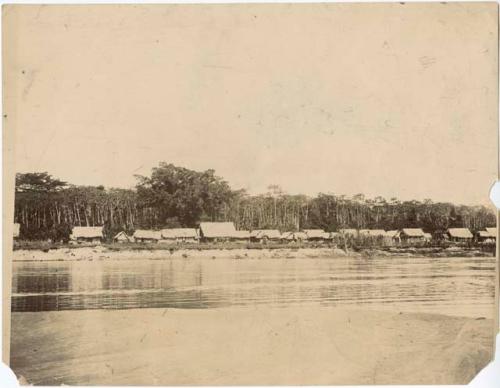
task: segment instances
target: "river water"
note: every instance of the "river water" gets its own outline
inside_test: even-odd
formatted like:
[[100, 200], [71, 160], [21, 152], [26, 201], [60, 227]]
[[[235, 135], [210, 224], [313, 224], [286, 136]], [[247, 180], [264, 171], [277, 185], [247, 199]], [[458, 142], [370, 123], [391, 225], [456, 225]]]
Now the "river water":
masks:
[[214, 259], [200, 258], [153, 260], [138, 260], [13, 262], [12, 312], [96, 309], [168, 308], [202, 309], [238, 306], [267, 305], [275, 307], [288, 307], [294, 305], [314, 305], [412, 312], [434, 312], [452, 315], [492, 318], [494, 311], [494, 274], [495, 258], [489, 257], [457, 258], [437, 258], [415, 257], [408, 258], [380, 257], [371, 258], [348, 257], [281, 259]]

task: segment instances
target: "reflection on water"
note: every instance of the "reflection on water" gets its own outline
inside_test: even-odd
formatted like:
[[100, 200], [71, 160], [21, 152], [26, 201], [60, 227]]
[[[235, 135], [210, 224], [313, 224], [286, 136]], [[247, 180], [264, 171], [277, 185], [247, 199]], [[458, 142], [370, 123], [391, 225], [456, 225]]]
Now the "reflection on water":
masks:
[[461, 315], [493, 317], [495, 258], [393, 258], [269, 259], [184, 259], [125, 261], [22, 262], [14, 262], [12, 312], [87, 309], [166, 308], [207, 308], [264, 304], [278, 306], [302, 304], [357, 306], [398, 311], [422, 311]]

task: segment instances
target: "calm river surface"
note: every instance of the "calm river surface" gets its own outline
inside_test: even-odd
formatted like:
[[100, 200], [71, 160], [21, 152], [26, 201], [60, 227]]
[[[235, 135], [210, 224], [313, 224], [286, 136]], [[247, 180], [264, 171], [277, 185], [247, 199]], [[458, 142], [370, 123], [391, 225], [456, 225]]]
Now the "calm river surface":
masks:
[[269, 305], [279, 307], [294, 305], [342, 306], [350, 308], [368, 308], [378, 310], [434, 312], [447, 314], [489, 318], [493, 317], [495, 259], [491, 257], [463, 258], [354, 258], [337, 257], [316, 259], [223, 259], [191, 258], [187, 259], [49, 262], [14, 262], [12, 308], [13, 312], [96, 309], [163, 308], [181, 308], [200, 309], [239, 306]]

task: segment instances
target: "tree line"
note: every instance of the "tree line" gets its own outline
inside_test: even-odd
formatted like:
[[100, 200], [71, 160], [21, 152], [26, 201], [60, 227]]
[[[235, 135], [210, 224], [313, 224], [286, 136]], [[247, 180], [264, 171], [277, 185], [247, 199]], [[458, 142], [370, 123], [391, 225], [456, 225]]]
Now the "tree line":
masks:
[[46, 172], [16, 174], [15, 199], [15, 222], [21, 224], [21, 238], [31, 240], [46, 239], [67, 240], [73, 226], [104, 226], [105, 237], [110, 238], [119, 231], [124, 230], [130, 233], [139, 228], [156, 229], [171, 227], [196, 227], [200, 221], [233, 221], [238, 229], [277, 229], [284, 231], [318, 228], [328, 231], [336, 231], [343, 228], [398, 229], [405, 227], [419, 227], [430, 233], [439, 233], [450, 227], [466, 227], [472, 230], [480, 230], [487, 226], [495, 225], [496, 219], [494, 211], [486, 206], [468, 206], [428, 200], [420, 201], [401, 201], [396, 198], [387, 199], [380, 197], [370, 199], [361, 194], [350, 197], [328, 193], [313, 197], [285, 194], [278, 185], [270, 185], [266, 194], [250, 195], [242, 190], [233, 190], [224, 179], [216, 175], [214, 170], [196, 171], [161, 162], [158, 167], [153, 168], [150, 176], [136, 176], [137, 182], [134, 189], [107, 188], [103, 186], [81, 186], [73, 185], [55, 178]]

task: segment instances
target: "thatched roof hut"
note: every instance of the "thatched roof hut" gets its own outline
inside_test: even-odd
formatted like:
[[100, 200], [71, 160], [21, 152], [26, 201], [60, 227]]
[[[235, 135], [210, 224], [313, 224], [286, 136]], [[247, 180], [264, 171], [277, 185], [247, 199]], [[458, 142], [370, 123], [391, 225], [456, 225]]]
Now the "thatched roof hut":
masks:
[[357, 236], [358, 234], [358, 230], [356, 229], [350, 228], [346, 228], [348, 229], [340, 229], [339, 232], [340, 234], [352, 236]]
[[152, 242], [160, 240], [161, 236], [161, 232], [152, 230], [145, 230], [139, 229], [134, 232], [133, 237], [134, 237], [136, 241], [150, 241]]
[[72, 230], [70, 237], [71, 240], [76, 241], [81, 241], [92, 242], [96, 243], [101, 241], [103, 237], [103, 226], [75, 226]]
[[297, 240], [307, 240], [308, 238], [307, 234], [304, 232], [294, 232], [294, 239]]
[[486, 230], [480, 231], [477, 234], [477, 238], [479, 242], [484, 243], [491, 243], [491, 244], [495, 243], [497, 236], [497, 229], [495, 228], [486, 228]]
[[261, 231], [262, 230], [252, 230], [250, 233], [250, 237], [253, 238], [258, 238], [258, 236]]
[[468, 228], [451, 228], [447, 229], [447, 231], [448, 236], [453, 240], [460, 240], [464, 241], [473, 239], [473, 235]]
[[411, 237], [415, 238], [416, 237], [423, 238], [425, 237], [424, 232], [421, 228], [403, 228], [402, 230], [401, 228], [400, 234], [403, 236]]
[[160, 233], [162, 238], [158, 241], [161, 243], [171, 244], [172, 243], [199, 243], [199, 234], [197, 229], [191, 228], [173, 228], [169, 229], [162, 229]]
[[250, 238], [250, 233], [249, 231], [241, 230], [236, 230], [231, 238], [237, 240], [249, 240]]
[[391, 238], [398, 238], [399, 236], [400, 231], [398, 230], [391, 230], [384, 232], [386, 233], [386, 237]]
[[174, 228], [170, 229], [162, 229], [161, 232], [161, 238], [164, 239], [198, 239], [199, 237], [198, 232], [196, 229], [192, 228]]
[[330, 234], [321, 229], [304, 229], [303, 231], [306, 235], [308, 240], [323, 240], [330, 239]]
[[491, 238], [495, 238], [497, 237], [498, 229], [495, 227], [488, 227], [484, 229], [490, 234]]
[[281, 234], [279, 230], [273, 229], [263, 229], [259, 230], [253, 230], [250, 234], [250, 238], [260, 240], [265, 239], [272, 240], [276, 240], [281, 238]]
[[18, 223], [14, 223], [13, 226], [13, 236], [14, 238], [18, 238], [20, 234], [20, 224]]
[[294, 232], [283, 232], [280, 238], [283, 240], [294, 240]]
[[232, 222], [201, 222], [200, 225], [200, 233], [201, 237], [208, 239], [226, 239], [235, 238], [237, 234], [236, 228]]
[[376, 237], [386, 237], [386, 233], [385, 230], [381, 229], [363, 229], [359, 231], [359, 234], [363, 236]]
[[485, 230], [483, 231], [479, 231], [477, 234], [480, 239], [487, 239], [496, 238], [496, 236], [491, 234], [489, 231]]
[[488, 238], [492, 237], [491, 236], [491, 235], [488, 231], [484, 230], [485, 231], [479, 231], [478, 234], [479, 237]]
[[118, 242], [133, 242], [133, 237], [128, 235], [126, 232], [122, 231], [118, 233], [113, 237], [113, 241]]

